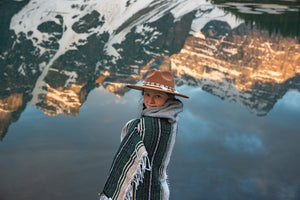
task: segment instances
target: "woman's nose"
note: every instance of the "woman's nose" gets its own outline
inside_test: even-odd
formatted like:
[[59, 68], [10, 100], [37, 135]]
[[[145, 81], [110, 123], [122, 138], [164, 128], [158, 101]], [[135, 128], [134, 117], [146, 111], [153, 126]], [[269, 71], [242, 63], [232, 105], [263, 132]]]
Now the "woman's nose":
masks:
[[151, 104], [154, 103], [154, 98], [152, 97], [150, 97], [150, 102]]

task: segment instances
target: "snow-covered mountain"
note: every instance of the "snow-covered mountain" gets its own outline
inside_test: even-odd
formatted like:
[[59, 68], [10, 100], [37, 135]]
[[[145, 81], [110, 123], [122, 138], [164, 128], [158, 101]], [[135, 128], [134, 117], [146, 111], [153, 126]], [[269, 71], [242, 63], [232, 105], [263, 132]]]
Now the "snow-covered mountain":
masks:
[[[266, 32], [245, 25], [231, 14], [204, 0], [174, 0], [170, 1], [160, 0], [62, 0], [31, 0], [11, 18], [6, 44], [7, 48], [0, 50], [0, 135], [5, 133], [10, 123], [16, 121], [27, 105], [32, 105], [49, 115], [54, 116], [60, 113], [77, 115], [81, 106], [90, 91], [96, 87], [102, 86], [117, 96], [121, 96], [129, 90], [124, 87], [124, 83], [135, 83], [142, 79], [156, 62], [175, 71], [177, 85], [185, 84], [195, 87], [201, 87], [225, 100], [237, 102], [245, 106], [258, 115], [265, 115], [284, 94], [288, 89], [295, 88], [299, 90], [299, 41], [295, 38], [280, 38], [280, 36], [271, 36]], [[12, 106], [8, 106], [9, 102], [17, 102]], [[227, 23], [218, 21], [226, 19]]]
[[282, 38], [278, 35], [271, 35], [267, 32], [242, 24], [232, 30], [227, 22], [213, 20], [204, 26], [199, 34], [186, 39], [185, 45], [180, 53], [172, 55], [168, 60], [172, 67], [172, 71], [176, 73], [179, 78], [178, 84], [190, 85], [201, 88], [225, 100], [238, 103], [246, 107], [255, 114], [260, 116], [264, 116], [272, 109], [275, 104], [288, 90], [293, 89], [300, 91], [300, 46], [296, 38]]

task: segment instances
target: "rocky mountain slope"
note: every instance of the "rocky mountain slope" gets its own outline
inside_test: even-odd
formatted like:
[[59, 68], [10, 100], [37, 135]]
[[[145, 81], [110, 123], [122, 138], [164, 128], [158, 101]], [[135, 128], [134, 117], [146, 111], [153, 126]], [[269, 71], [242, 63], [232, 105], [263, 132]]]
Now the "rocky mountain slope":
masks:
[[204, 26], [198, 35], [187, 38], [184, 48], [177, 54], [171, 56], [168, 60], [179, 79], [177, 84], [184, 84], [202, 88], [207, 91], [227, 101], [236, 102], [244, 106], [257, 115], [265, 115], [272, 109], [275, 104], [288, 90], [293, 89], [300, 91], [300, 48], [296, 38], [283, 38], [279, 35], [271, 35], [266, 31], [262, 31], [252, 27], [242, 24], [232, 30], [228, 23], [220, 21], [211, 21]]
[[[17, 121], [21, 114], [28, 105], [36, 107], [48, 115], [55, 116], [60, 113], [77, 115], [81, 106], [92, 89], [101, 86], [118, 96], [122, 96], [129, 90], [124, 87], [124, 83], [137, 83], [157, 62], [175, 71], [177, 85], [185, 84], [194, 87], [199, 87], [225, 100], [239, 103], [258, 115], [266, 115], [276, 102], [290, 89], [299, 89], [299, 43], [297, 38], [283, 38], [278, 35], [271, 35], [266, 32], [244, 24], [229, 13], [225, 13], [220, 9], [204, 0], [199, 1], [187, 0], [166, 1], [148, 0], [121, 0], [117, 1], [103, 0], [48, 1], [44, 0], [31, 0], [11, 18], [6, 42], [0, 52], [0, 135], [4, 135], [12, 122]], [[228, 23], [218, 20], [222, 16]]]

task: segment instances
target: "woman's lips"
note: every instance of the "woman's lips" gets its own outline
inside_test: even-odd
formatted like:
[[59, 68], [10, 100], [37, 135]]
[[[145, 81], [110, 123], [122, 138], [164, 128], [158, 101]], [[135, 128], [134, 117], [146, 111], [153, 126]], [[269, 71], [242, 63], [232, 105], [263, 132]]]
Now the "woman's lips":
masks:
[[150, 105], [146, 104], [146, 107], [149, 108], [156, 107], [154, 105]]

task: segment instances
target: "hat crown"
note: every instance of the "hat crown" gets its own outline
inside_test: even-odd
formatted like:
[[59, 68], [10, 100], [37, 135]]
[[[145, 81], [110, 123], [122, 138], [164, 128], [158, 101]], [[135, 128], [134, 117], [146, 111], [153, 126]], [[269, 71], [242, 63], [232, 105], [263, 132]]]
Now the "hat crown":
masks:
[[175, 83], [173, 75], [170, 71], [162, 71], [154, 69], [150, 71], [144, 81], [144, 82], [148, 82], [153, 84], [157, 84], [174, 89], [175, 85]]
[[181, 94], [175, 90], [175, 81], [172, 72], [168, 71], [161, 71], [156, 69], [152, 69], [148, 74], [142, 84], [143, 85], [130, 85], [132, 84], [127, 85], [127, 87], [139, 90], [149, 89], [163, 92], [167, 92], [166, 93], [175, 95], [180, 96], [185, 98], [189, 98], [189, 97], [183, 94]]

